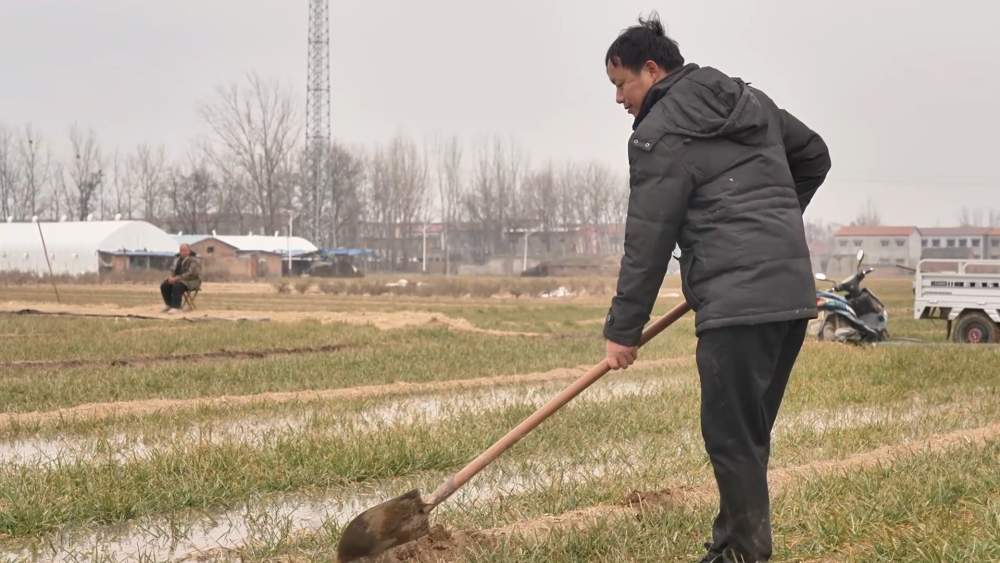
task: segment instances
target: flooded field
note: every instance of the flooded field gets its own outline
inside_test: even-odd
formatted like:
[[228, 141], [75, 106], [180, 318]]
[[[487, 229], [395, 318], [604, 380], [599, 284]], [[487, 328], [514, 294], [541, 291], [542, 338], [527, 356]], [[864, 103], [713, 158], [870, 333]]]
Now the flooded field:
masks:
[[[45, 301], [38, 289], [1, 288], [0, 298], [18, 313], [0, 317], [0, 560], [32, 562], [331, 561], [345, 523], [375, 504], [416, 488], [426, 495], [602, 358], [601, 320], [609, 297], [583, 292], [483, 299], [301, 295], [292, 298], [260, 291], [241, 293], [237, 285], [200, 296], [198, 318], [164, 319], [144, 314], [141, 290], [66, 288], [68, 306]], [[985, 485], [999, 478], [1000, 371], [988, 368], [1000, 358], [994, 346], [945, 346], [933, 326], [899, 316], [894, 333], [927, 342], [871, 349], [807, 342], [776, 424], [771, 458], [776, 561], [955, 561], [1000, 558], [1000, 546], [981, 539], [1000, 536], [1000, 507]], [[700, 435], [700, 388], [693, 354], [696, 342], [689, 314], [640, 351], [640, 361], [628, 370], [607, 375], [513, 447], [433, 512], [434, 534], [391, 551], [378, 561], [605, 561], [698, 560], [718, 501]], [[908, 284], [884, 281], [877, 291], [897, 310], [907, 307]], [[667, 283], [654, 313], [661, 314], [678, 301], [677, 289]]]

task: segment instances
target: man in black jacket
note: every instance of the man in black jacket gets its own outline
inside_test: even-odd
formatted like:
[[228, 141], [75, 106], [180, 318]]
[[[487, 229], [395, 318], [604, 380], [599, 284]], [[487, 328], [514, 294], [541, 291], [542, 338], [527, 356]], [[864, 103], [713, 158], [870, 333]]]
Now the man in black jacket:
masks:
[[767, 561], [772, 553], [767, 467], [771, 433], [790, 373], [804, 339], [809, 319], [816, 318], [815, 289], [802, 215], [832, 165], [823, 139], [755, 87], [712, 68], [685, 63], [676, 43], [668, 38], [655, 15], [624, 31], [610, 46], [605, 61], [608, 77], [617, 89], [616, 100], [635, 118], [628, 144], [630, 187], [623, 256], [617, 290], [606, 319], [607, 358], [611, 369], [625, 369], [636, 359], [638, 343], [660, 289], [675, 243], [679, 245], [683, 295], [695, 313], [698, 366], [702, 388], [701, 411], [702, 433], [720, 492], [720, 507], [704, 562], [726, 563]]

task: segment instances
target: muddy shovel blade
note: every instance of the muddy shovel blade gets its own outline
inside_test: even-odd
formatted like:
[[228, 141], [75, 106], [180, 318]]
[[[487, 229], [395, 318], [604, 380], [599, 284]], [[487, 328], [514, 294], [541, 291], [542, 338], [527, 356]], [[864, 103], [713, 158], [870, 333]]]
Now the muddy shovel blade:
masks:
[[429, 534], [428, 505], [424, 503], [418, 490], [413, 490], [403, 495], [386, 501], [367, 510], [359, 515], [347, 525], [338, 544], [337, 553], [337, 563], [349, 563], [363, 558], [380, 554], [392, 548], [409, 542]]
[[[345, 529], [338, 546], [338, 563], [348, 563], [362, 557], [372, 556], [430, 534], [428, 514], [485, 467], [564, 405], [608, 372], [609, 368], [606, 358], [509, 432], [457, 473], [445, 481], [425, 499], [415, 490], [371, 508], [354, 519]], [[682, 301], [644, 330], [639, 343], [640, 347], [688, 312], [690, 308], [686, 301]]]

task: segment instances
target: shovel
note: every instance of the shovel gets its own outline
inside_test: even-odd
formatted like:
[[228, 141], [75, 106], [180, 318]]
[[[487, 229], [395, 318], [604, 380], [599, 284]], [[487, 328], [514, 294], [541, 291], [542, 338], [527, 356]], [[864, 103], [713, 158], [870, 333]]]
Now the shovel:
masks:
[[[337, 563], [347, 563], [366, 557], [377, 555], [397, 546], [413, 541], [430, 533], [429, 513], [489, 464], [555, 412], [608, 372], [610, 368], [605, 359], [551, 400], [444, 483], [425, 499], [421, 497], [419, 490], [413, 490], [401, 496], [386, 501], [363, 512], [347, 525], [338, 544]], [[639, 345], [642, 346], [690, 310], [688, 302], [681, 302], [653, 323], [643, 331]]]

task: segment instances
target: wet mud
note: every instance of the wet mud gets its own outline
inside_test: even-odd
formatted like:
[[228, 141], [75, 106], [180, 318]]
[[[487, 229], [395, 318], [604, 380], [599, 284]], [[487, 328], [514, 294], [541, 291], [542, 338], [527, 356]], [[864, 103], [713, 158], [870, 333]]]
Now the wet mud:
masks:
[[[643, 509], [653, 508], [661, 510], [681, 504], [714, 502], [718, 494], [714, 480], [698, 484], [683, 484], [652, 491], [633, 491], [618, 505], [600, 505], [517, 523], [507, 527], [481, 531], [440, 532], [438, 538], [397, 547], [376, 560], [380, 563], [393, 563], [405, 561], [448, 561], [447, 555], [465, 550], [486, 549], [507, 537], [517, 535], [535, 540], [542, 539], [555, 529], [576, 526], [587, 526], [599, 522], [605, 525], [611, 520], [622, 518], [641, 518]], [[794, 467], [773, 470], [769, 477], [770, 489], [775, 492], [811, 477], [829, 476], [845, 471], [869, 468], [893, 462], [897, 458], [923, 451], [942, 452], [957, 446], [982, 445], [1000, 438], [1000, 423], [989, 426], [951, 432], [904, 444], [887, 446], [838, 460], [825, 460]]]
[[[299, 432], [320, 413], [315, 410], [307, 408], [290, 416], [242, 418], [226, 421], [210, 420], [148, 440], [142, 436], [119, 433], [106, 437], [79, 437], [29, 438], [8, 442], [0, 442], [0, 464], [45, 468], [68, 463], [93, 463], [111, 460], [117, 463], [145, 459], [159, 452], [164, 453], [183, 447], [200, 447], [232, 442], [253, 446], [261, 446], [269, 441]], [[382, 431], [387, 428], [422, 423], [433, 423], [465, 413], [525, 405], [540, 407], [561, 389], [549, 384], [545, 388], [511, 388], [487, 389], [487, 393], [444, 394], [397, 399], [339, 417], [331, 425], [309, 430], [312, 435], [338, 435], [346, 431], [362, 434]], [[579, 404], [595, 404], [626, 396], [642, 396], [681, 382], [680, 378], [658, 378], [642, 381], [611, 380], [576, 399]], [[476, 488], [466, 487], [466, 492]]]
[[[77, 532], [74, 540], [64, 537], [54, 542], [61, 555], [48, 561], [73, 561], [83, 553], [100, 553], [114, 562], [142, 557], [160, 561], [179, 561], [214, 552], [213, 560], [225, 560], [225, 554], [237, 555], [242, 547], [274, 540], [275, 526], [294, 536], [307, 536], [331, 524], [342, 526], [362, 511], [393, 496], [406, 487], [402, 482], [357, 495], [339, 495], [318, 499], [289, 499], [242, 508], [224, 514], [181, 522], [146, 521], [133, 523], [125, 530], [115, 531], [105, 528]], [[381, 563], [444, 562], [467, 558], [470, 553], [489, 550], [508, 538], [516, 536], [528, 542], [542, 541], [554, 531], [608, 524], [621, 519], [641, 519], [645, 510], [668, 510], [672, 507], [715, 502], [717, 493], [714, 482], [707, 473], [703, 481], [671, 484], [664, 488], [646, 491], [632, 490], [620, 503], [587, 507], [560, 514], [520, 521], [505, 527], [486, 530], [447, 530], [437, 525], [430, 536], [393, 549], [367, 561]], [[950, 448], [984, 444], [1000, 438], [999, 424], [940, 434], [902, 444], [887, 446], [840, 459], [820, 461], [772, 470], [769, 480], [773, 491], [779, 491], [811, 478], [835, 475], [840, 472], [883, 465], [922, 451], [944, 452]], [[478, 500], [545, 485], [545, 478], [534, 482], [522, 474], [508, 476], [500, 470], [496, 478], [462, 487], [451, 502], [455, 506], [465, 506]], [[331, 546], [329, 553], [316, 553], [314, 561], [334, 557]], [[183, 530], [182, 537], [167, 531], [175, 528]], [[585, 471], [596, 475], [595, 467]]]
[[[593, 367], [588, 365], [575, 368], [559, 368], [545, 372], [422, 383], [398, 383], [316, 391], [280, 392], [192, 399], [157, 399], [110, 403], [90, 403], [51, 411], [0, 415], [0, 425], [16, 423], [27, 424], [40, 424], [71, 420], [92, 420], [124, 415], [142, 415], [169, 410], [192, 409], [204, 407], [258, 404], [262, 402], [279, 403], [372, 397], [384, 395], [439, 391], [444, 392], [503, 385], [538, 383], [579, 377]], [[638, 361], [628, 369], [635, 370], [691, 365], [694, 361], [694, 355], [654, 360]]]
[[488, 551], [495, 543], [497, 539], [472, 531], [450, 532], [441, 526], [434, 526], [430, 534], [411, 543], [397, 548], [381, 555], [362, 559], [367, 563], [423, 563], [448, 562], [476, 551]]

